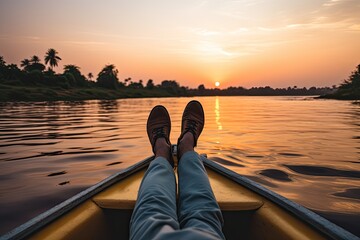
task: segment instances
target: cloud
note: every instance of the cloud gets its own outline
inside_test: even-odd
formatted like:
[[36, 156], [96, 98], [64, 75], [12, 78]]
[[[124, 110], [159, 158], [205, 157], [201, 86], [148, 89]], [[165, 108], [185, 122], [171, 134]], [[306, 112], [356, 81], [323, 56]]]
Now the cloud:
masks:
[[226, 50], [220, 45], [216, 43], [208, 41], [203, 41], [205, 42], [200, 42], [197, 47], [197, 50], [202, 53], [206, 55], [220, 56], [225, 57], [233, 57], [237, 55], [237, 53], [228, 51]]
[[328, 26], [333, 23], [334, 29], [340, 28], [338, 27], [349, 29], [354, 29], [353, 25], [356, 25], [360, 23], [360, 1], [356, 0], [329, 0], [323, 4], [322, 8], [318, 12], [316, 17], [313, 21], [314, 24], [320, 26], [323, 24], [324, 27]]
[[196, 35], [203, 36], [215, 36], [223, 34], [219, 31], [211, 31], [206, 29], [196, 28], [194, 29], [190, 30], [196, 34]]
[[107, 42], [103, 42], [91, 41], [63, 41], [63, 43], [74, 45], [103, 45], [108, 44]]
[[342, 1], [340, 0], [331, 0], [326, 2], [322, 5], [325, 7], [329, 7], [334, 6], [340, 3]]
[[339, 32], [350, 31], [354, 32], [359, 31], [360, 15], [360, 2], [353, 0], [329, 0], [324, 3], [317, 9], [307, 13], [307, 14], [304, 13], [302, 17], [296, 16], [288, 16], [287, 20], [289, 23], [285, 25], [280, 25], [258, 26], [257, 29], [264, 32], [284, 32], [295, 31], [299, 32], [304, 31], [318, 32], [323, 30], [328, 32], [329, 31], [334, 31]]
[[37, 36], [24, 36], [24, 38], [37, 41], [38, 40], [42, 39], [41, 38]]

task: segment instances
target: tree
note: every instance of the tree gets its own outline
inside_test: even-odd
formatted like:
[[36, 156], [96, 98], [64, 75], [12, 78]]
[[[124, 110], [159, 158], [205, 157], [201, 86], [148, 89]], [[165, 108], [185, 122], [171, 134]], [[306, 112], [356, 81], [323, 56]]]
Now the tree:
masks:
[[80, 71], [80, 67], [77, 66], [72, 64], [69, 64], [64, 66], [64, 74], [69, 74], [73, 75], [73, 76], [75, 80], [76, 85], [81, 86], [82, 86], [86, 85], [86, 81], [85, 76], [82, 75]]
[[58, 62], [61, 60], [62, 60], [58, 55], [57, 57], [58, 52], [55, 49], [51, 48], [49, 48], [45, 56], [45, 64], [48, 64], [48, 62], [52, 71], [53, 67], [58, 66]]
[[6, 62], [4, 60], [3, 56], [0, 56], [0, 67], [5, 66]]
[[24, 70], [29, 73], [30, 72], [36, 70], [42, 72], [45, 68], [45, 66], [44, 65], [40, 63], [40, 59], [35, 55], [29, 60], [30, 59], [26, 59], [22, 60], [20, 66], [23, 67]]
[[22, 73], [20, 69], [18, 68], [16, 64], [10, 64], [8, 65], [7, 66], [8, 71], [7, 74], [7, 79], [12, 80], [19, 80], [22, 75], [21, 73]]
[[179, 83], [178, 83], [174, 80], [165, 80], [161, 82], [160, 88], [162, 88], [166, 90], [169, 94], [174, 95], [181, 95], [185, 94], [186, 90], [186, 89], [180, 87]]
[[132, 80], [128, 86], [130, 88], [139, 89], [143, 88], [143, 81], [141, 80], [138, 81], [140, 82], [132, 82]]
[[21, 61], [20, 66], [24, 68], [24, 70], [27, 70], [25, 69], [31, 65], [31, 61], [29, 59], [25, 59]]
[[88, 76], [87, 74], [89, 80], [92, 81], [93, 75], [91, 72], [89, 74], [88, 72]]
[[126, 87], [129, 83], [130, 81], [131, 83], [131, 77], [127, 78], [124, 80], [125, 84]]
[[65, 65], [64, 68], [64, 73], [68, 72], [72, 73], [76, 73], [76, 74], [80, 73], [81, 75], [80, 71], [80, 67], [77, 66], [72, 64], [68, 64], [70, 65]]
[[30, 72], [36, 70], [41, 72], [44, 71], [45, 67], [46, 66], [41, 63], [33, 63], [28, 66], [24, 68], [27, 72]]
[[198, 86], [198, 90], [200, 91], [204, 91], [206, 89], [204, 85], [205, 84], [202, 84]]
[[34, 55], [34, 57], [33, 55], [30, 61], [33, 63], [40, 63], [40, 58], [38, 56]]
[[169, 89], [167, 88], [172, 89], [176, 89], [180, 88], [179, 84], [174, 80], [165, 80], [161, 82], [161, 87], [164, 88]]
[[152, 79], [150, 79], [147, 81], [146, 88], [149, 89], [153, 89], [154, 88], [154, 84]]
[[348, 79], [344, 80], [344, 82], [340, 85], [339, 89], [351, 89], [360, 88], [360, 63], [356, 68], [356, 70], [352, 72]]
[[118, 76], [117, 78], [118, 71], [115, 66], [116, 65], [111, 64], [110, 65], [106, 65], [100, 72], [98, 75], [97, 82], [97, 84], [101, 87], [103, 87], [113, 89], [117, 89], [117, 88], [119, 84]]
[[6, 62], [4, 60], [3, 56], [0, 56], [0, 80], [4, 79], [6, 72]]

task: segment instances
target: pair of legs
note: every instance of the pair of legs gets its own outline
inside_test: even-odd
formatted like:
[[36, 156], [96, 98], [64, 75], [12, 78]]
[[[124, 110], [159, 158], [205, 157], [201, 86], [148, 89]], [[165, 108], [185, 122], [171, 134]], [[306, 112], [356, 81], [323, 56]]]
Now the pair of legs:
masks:
[[199, 155], [194, 150], [199, 136], [202, 130], [204, 123], [204, 114], [200, 103], [196, 101], [191, 101], [185, 109], [182, 121], [182, 132], [178, 141], [178, 202], [177, 199], [177, 190], [172, 158], [170, 152], [170, 144], [169, 140], [170, 128], [170, 119], [165, 108], [161, 106], [155, 107], [149, 117], [147, 126], [149, 138], [156, 158], [151, 162], [147, 171], [143, 179], [139, 190], [137, 202], [133, 213], [130, 225], [130, 239], [225, 239], [222, 230], [223, 220], [222, 215], [213, 193], [205, 170]]

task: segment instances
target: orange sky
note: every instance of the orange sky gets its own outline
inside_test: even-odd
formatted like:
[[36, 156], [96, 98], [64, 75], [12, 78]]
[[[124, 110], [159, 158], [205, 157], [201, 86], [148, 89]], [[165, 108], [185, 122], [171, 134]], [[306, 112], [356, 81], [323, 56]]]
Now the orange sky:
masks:
[[286, 87], [295, 85], [299, 87], [328, 86], [339, 83], [351, 73], [360, 62], [360, 0], [354, 0], [201, 0], [154, 0], [150, 1], [142, 0], [123, 1], [115, 0], [97, 1], [93, 0], [59, 1], [31, 0], [0, 0], [0, 55], [4, 56], [6, 62], [19, 64], [22, 59], [37, 55], [43, 57], [48, 48], [56, 48], [62, 60], [56, 71], [61, 72], [64, 64], [77, 64], [85, 75], [91, 71], [95, 76], [105, 64], [115, 64], [119, 71], [120, 80], [130, 77], [134, 80], [143, 79], [145, 83], [151, 77], [157, 84], [166, 79], [174, 79], [186, 86], [196, 87], [203, 82], [207, 88], [214, 87], [214, 82], [219, 81], [222, 88], [230, 86], [242, 86], [246, 87], [259, 86]]

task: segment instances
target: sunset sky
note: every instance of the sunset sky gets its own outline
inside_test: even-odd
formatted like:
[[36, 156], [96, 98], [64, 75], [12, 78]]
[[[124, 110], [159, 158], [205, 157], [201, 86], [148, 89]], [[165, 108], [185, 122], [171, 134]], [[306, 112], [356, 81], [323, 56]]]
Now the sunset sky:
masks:
[[196, 87], [202, 83], [209, 88], [213, 88], [216, 81], [220, 82], [220, 87], [237, 86], [251, 87], [256, 86], [286, 87], [295, 85], [299, 87], [328, 86], [339, 83], [351, 73], [360, 62], [360, 0], [354, 0], [225, 0], [101, 0], [63, 0], [59, 1], [31, 0], [0, 0], [0, 54], [6, 62], [19, 64], [22, 59], [37, 55], [43, 58], [48, 48], [55, 48], [63, 60], [54, 71], [61, 72], [64, 64], [77, 64], [85, 76], [91, 71], [95, 76], [105, 64], [115, 64], [119, 71], [120, 80], [130, 77], [135, 81], [153, 79], [157, 84], [166, 79], [177, 80], [181, 85]]

